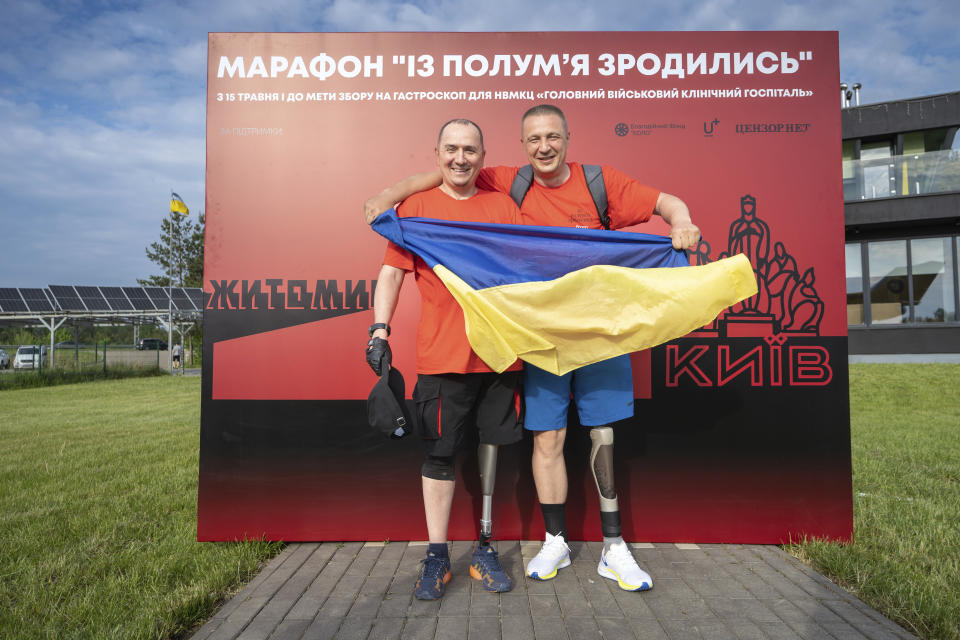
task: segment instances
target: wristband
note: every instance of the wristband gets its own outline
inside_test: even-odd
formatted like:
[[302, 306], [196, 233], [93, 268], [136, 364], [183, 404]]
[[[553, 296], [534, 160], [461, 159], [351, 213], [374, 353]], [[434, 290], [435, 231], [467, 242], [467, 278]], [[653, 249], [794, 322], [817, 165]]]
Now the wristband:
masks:
[[369, 326], [368, 333], [368, 337], [372, 337], [373, 333], [378, 329], [382, 329], [386, 330], [388, 338], [390, 336], [391, 330], [389, 325], [385, 323], [375, 323]]

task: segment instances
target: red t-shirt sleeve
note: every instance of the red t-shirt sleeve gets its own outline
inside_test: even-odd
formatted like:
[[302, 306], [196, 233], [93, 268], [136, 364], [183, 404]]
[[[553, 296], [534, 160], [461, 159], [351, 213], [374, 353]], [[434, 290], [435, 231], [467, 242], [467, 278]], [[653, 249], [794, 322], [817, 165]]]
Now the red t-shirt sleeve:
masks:
[[608, 200], [608, 212], [610, 219], [610, 228], [615, 229], [630, 226], [646, 222], [653, 215], [660, 191], [642, 184], [611, 167], [604, 165], [602, 169]]
[[514, 178], [519, 170], [515, 167], [498, 166], [482, 168], [478, 175], [477, 186], [482, 189], [490, 191], [497, 191], [509, 195]]

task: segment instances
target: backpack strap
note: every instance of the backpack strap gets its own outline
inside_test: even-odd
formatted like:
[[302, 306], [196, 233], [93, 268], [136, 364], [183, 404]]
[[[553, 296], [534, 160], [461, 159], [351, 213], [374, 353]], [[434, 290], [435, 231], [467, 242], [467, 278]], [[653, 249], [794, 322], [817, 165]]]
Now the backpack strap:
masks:
[[601, 224], [604, 229], [610, 230], [610, 221], [608, 213], [608, 203], [606, 190], [601, 166], [597, 165], [587, 165], [582, 165], [587, 186], [589, 190], [597, 211]]
[[532, 166], [528, 164], [520, 168], [513, 181], [510, 191], [510, 196], [519, 208], [521, 206], [526, 194], [531, 186], [533, 178], [533, 170]]
[[[607, 195], [601, 167], [597, 165], [582, 165], [587, 186], [597, 211], [601, 225], [606, 229], [610, 229], [610, 221], [608, 213], [608, 206]], [[526, 194], [530, 189], [533, 178], [533, 167], [528, 164], [519, 169], [511, 185], [510, 196], [519, 207], [521, 206]]]

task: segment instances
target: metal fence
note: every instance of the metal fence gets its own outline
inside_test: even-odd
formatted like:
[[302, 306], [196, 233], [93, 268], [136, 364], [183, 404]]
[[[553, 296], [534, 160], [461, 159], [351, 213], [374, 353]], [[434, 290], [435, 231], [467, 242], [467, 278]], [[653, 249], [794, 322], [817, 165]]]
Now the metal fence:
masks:
[[[140, 350], [128, 345], [112, 345], [105, 343], [91, 344], [58, 344], [52, 349], [47, 345], [0, 345], [0, 349], [6, 353], [9, 360], [0, 355], [0, 374], [40, 371], [51, 368], [67, 370], [85, 370], [120, 366], [130, 368], [168, 368], [169, 351], [156, 349]], [[190, 349], [186, 349], [182, 356], [183, 366], [199, 366], [197, 354], [192, 354]], [[17, 363], [17, 351], [24, 347], [33, 353], [25, 354]]]

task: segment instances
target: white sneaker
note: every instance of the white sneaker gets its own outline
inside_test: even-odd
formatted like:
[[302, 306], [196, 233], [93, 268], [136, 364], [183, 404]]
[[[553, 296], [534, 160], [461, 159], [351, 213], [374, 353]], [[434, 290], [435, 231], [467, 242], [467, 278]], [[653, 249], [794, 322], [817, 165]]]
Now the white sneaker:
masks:
[[546, 533], [546, 539], [541, 549], [535, 557], [530, 560], [526, 567], [526, 575], [539, 580], [548, 580], [554, 578], [560, 569], [571, 565], [569, 548], [561, 535], [556, 536]]
[[642, 591], [651, 589], [653, 585], [652, 577], [644, 571], [640, 569], [625, 542], [613, 543], [606, 553], [601, 552], [601, 558], [598, 567], [598, 574], [603, 577], [617, 581], [620, 588], [629, 591]]

